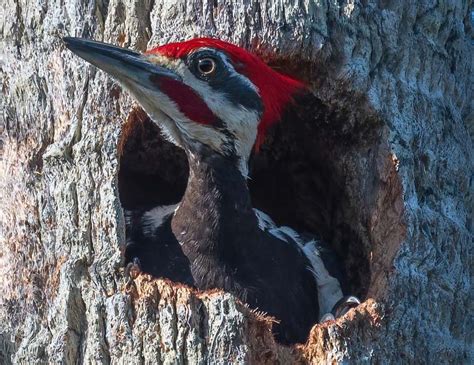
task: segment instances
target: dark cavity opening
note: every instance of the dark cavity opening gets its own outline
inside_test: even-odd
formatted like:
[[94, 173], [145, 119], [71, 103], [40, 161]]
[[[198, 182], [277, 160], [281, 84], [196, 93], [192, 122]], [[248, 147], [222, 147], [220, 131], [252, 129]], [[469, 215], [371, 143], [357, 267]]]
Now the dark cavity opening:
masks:
[[[376, 152], [380, 137], [380, 125], [374, 120], [366, 121], [362, 124], [353, 123], [350, 112], [323, 102], [313, 95], [302, 95], [294, 106], [287, 111], [283, 121], [272, 128], [259, 152], [251, 157], [249, 186], [254, 206], [270, 215], [277, 224], [290, 226], [300, 232], [310, 232], [324, 240], [340, 256], [348, 282], [344, 284], [343, 290], [364, 299], [368, 293], [371, 280], [370, 256], [372, 251], [371, 240], [367, 225], [377, 183], [375, 174]], [[147, 210], [159, 205], [178, 203], [183, 195], [187, 183], [188, 169], [185, 153], [161, 136], [159, 129], [141, 109], [136, 109], [131, 112], [123, 130], [120, 147], [119, 193], [123, 208], [129, 210]]]
[[169, 205], [179, 202], [184, 194], [188, 177], [188, 167], [186, 157], [182, 150], [163, 138], [159, 129], [142, 109], [137, 108], [132, 110], [123, 128], [119, 146], [120, 166], [118, 179], [120, 200], [123, 208], [127, 210], [148, 210], [159, 205]]

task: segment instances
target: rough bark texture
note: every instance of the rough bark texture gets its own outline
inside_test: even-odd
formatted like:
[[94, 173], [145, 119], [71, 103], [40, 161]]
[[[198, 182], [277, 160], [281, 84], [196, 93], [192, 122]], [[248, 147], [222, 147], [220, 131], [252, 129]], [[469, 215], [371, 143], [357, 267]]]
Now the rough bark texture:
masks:
[[[472, 195], [473, 147], [468, 131], [473, 129], [473, 50], [469, 0], [413, 1], [249, 1], [233, 4], [227, 1], [165, 0], [56, 1], [5, 0], [0, 8], [1, 164], [0, 363], [212, 363], [368, 362], [473, 363], [473, 272]], [[305, 80], [324, 104], [326, 124], [315, 124], [314, 128], [337, 128], [326, 159], [343, 190], [344, 198], [337, 208], [339, 220], [346, 223], [358, 243], [350, 246], [368, 261], [364, 304], [337, 321], [314, 327], [306, 344], [287, 349], [275, 343], [269, 330], [271, 322], [222, 292], [202, 293], [145, 276], [125, 275], [121, 265], [124, 225], [118, 190], [119, 155], [117, 151], [121, 124], [128, 119], [133, 101], [107, 77], [67, 51], [59, 39], [65, 35], [89, 37], [141, 50], [160, 43], [208, 34], [249, 47], [279, 67]], [[336, 233], [333, 237], [335, 248], [342, 243]]]

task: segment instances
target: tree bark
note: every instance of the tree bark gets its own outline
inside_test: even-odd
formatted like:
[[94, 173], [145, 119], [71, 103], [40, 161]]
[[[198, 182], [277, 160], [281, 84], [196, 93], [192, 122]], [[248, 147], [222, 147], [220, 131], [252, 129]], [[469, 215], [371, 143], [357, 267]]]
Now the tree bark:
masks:
[[[437, 2], [363, 1], [250, 1], [246, 2], [130, 0], [42, 2], [5, 0], [0, 9], [1, 143], [1, 254], [0, 363], [46, 363], [323, 363], [327, 362], [382, 363], [473, 363], [473, 247], [472, 218], [473, 128], [473, 61], [471, 1], [441, 0]], [[314, 326], [307, 343], [289, 348], [277, 344], [270, 333], [271, 320], [245, 306], [229, 294], [217, 291], [201, 293], [167, 281], [124, 273], [121, 250], [126, 239], [118, 189], [120, 127], [132, 114], [133, 100], [107, 77], [66, 50], [60, 39], [66, 35], [93, 38], [142, 51], [155, 45], [202, 35], [218, 37], [252, 49], [264, 59], [306, 81], [316, 97], [324, 104], [328, 121], [338, 121], [337, 130], [358, 140], [352, 143], [335, 142], [327, 162], [341, 179], [345, 198], [339, 207], [342, 220], [358, 238], [358, 249], [368, 261], [363, 304], [336, 321]], [[326, 128], [315, 123], [313, 128]]]

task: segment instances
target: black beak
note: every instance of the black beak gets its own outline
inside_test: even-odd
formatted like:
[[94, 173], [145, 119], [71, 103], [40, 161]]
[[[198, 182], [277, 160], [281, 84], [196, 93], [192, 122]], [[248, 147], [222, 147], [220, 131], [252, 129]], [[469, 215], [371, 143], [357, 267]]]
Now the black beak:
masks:
[[146, 88], [153, 88], [152, 80], [163, 77], [181, 81], [181, 77], [164, 66], [151, 62], [148, 57], [134, 51], [104, 43], [80, 38], [70, 37], [64, 37], [63, 40], [67, 48], [80, 57], [106, 72], [113, 77], [126, 84], [137, 84]]

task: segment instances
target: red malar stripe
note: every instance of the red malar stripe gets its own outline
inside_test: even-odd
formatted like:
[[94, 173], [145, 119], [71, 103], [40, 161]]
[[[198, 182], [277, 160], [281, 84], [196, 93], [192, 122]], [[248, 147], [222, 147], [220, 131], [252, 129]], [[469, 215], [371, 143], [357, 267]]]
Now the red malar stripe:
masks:
[[211, 125], [218, 121], [216, 117], [199, 95], [195, 91], [185, 84], [179, 81], [165, 77], [156, 76], [151, 78], [151, 81], [164, 93], [172, 100], [176, 103], [182, 113], [192, 121], [206, 125]]

